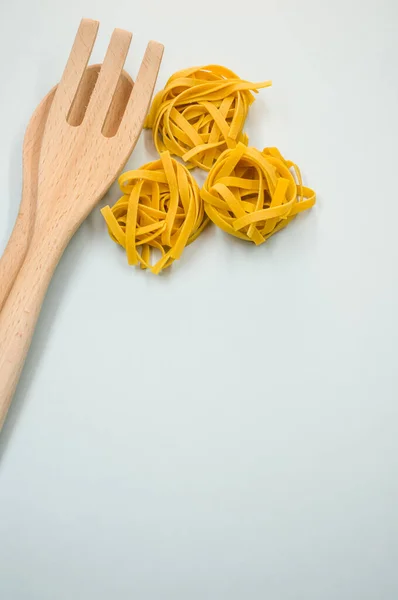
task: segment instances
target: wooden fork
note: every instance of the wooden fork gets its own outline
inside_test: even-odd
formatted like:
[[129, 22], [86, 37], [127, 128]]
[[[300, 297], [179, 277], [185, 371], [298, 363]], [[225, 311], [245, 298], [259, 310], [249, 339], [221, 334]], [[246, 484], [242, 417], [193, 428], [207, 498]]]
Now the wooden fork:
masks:
[[149, 107], [163, 52], [163, 46], [154, 41], [148, 44], [140, 69], [119, 127], [111, 136], [104, 126], [120, 77], [131, 40], [131, 33], [118, 29], [114, 31], [96, 84], [80, 126], [70, 123], [70, 117], [96, 37], [99, 23], [85, 18], [80, 25], [64, 72], [53, 99], [43, 135], [38, 171], [37, 202], [35, 227], [27, 255], [0, 315], [0, 428], [4, 421], [26, 357], [44, 297], [54, 271], [69, 241], [77, 229], [119, 174], [137, 142]]

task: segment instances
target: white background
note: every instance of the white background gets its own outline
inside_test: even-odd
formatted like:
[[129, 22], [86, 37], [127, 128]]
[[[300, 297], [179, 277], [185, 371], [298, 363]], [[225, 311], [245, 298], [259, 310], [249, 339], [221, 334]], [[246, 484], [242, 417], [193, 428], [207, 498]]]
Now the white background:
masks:
[[[306, 184], [318, 191], [318, 205], [259, 248], [235, 240], [213, 227], [208, 229], [167, 275], [157, 277], [127, 266], [123, 252], [110, 241], [98, 209], [89, 217], [70, 244], [51, 284], [17, 394], [0, 438], [0, 599], [7, 600], [396, 600], [398, 594], [398, 484], [397, 264], [398, 8], [397, 0], [268, 0], [264, 1], [100, 0], [1, 0], [0, 19], [1, 136], [0, 141], [0, 251], [4, 248], [16, 217], [21, 190], [21, 152], [24, 129], [35, 106], [61, 75], [80, 17], [87, 16], [102, 21], [92, 62], [101, 62], [113, 26], [130, 29], [135, 33], [126, 68], [134, 77], [148, 39], [163, 41], [166, 49], [157, 89], [178, 69], [207, 63], [222, 63], [253, 82], [272, 78], [274, 87], [261, 91], [246, 123], [252, 146], [275, 146], [301, 166]], [[149, 132], [143, 135], [128, 165], [133, 168], [156, 157]], [[104, 201], [112, 203], [120, 196], [116, 185]]]

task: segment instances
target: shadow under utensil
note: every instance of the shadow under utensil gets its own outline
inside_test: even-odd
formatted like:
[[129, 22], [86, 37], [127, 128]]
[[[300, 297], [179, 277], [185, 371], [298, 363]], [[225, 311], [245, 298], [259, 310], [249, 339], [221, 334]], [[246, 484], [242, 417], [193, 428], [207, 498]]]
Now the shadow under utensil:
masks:
[[21, 126], [12, 148], [9, 165], [10, 197], [10, 206], [8, 216], [8, 222], [6, 236], [1, 245], [1, 253], [5, 248], [14, 226], [18, 213], [22, 195], [22, 153], [24, 130]]
[[142, 134], [141, 134], [144, 141], [144, 146], [146, 151], [150, 154], [156, 156], [157, 152], [153, 138], [153, 134], [152, 129], [143, 129]]
[[19, 421], [24, 408], [29, 400], [29, 392], [37, 370], [41, 362], [45, 357], [45, 349], [49, 339], [49, 335], [56, 323], [57, 314], [62, 307], [66, 289], [70, 286], [80, 258], [83, 254], [87, 241], [84, 228], [80, 228], [70, 242], [54, 274], [45, 298], [25, 364], [14, 396], [0, 436], [0, 465], [4, 457], [13, 432]]
[[117, 179], [88, 216], [83, 224], [95, 237], [100, 236], [107, 235], [107, 227], [104, 219], [101, 213], [101, 209], [107, 205], [113, 206], [119, 198], [123, 195], [119, 188]]

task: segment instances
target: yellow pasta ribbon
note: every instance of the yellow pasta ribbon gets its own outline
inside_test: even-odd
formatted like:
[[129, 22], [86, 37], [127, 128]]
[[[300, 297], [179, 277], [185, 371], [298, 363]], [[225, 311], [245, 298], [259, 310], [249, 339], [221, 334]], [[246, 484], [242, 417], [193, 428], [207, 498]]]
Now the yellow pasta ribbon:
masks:
[[257, 149], [248, 147], [240, 143], [236, 148], [225, 150], [211, 170], [201, 191], [201, 196], [205, 204], [205, 210], [210, 219], [225, 232], [258, 245], [263, 243], [272, 235], [283, 228], [299, 213], [312, 207], [316, 201], [316, 194], [312, 189], [303, 186], [300, 170], [294, 163], [285, 159], [276, 148], [266, 148], [261, 152]]
[[[162, 153], [159, 160], [151, 162], [136, 170], [126, 172], [119, 177], [119, 186], [124, 195], [118, 200], [112, 208], [108, 206], [104, 207], [101, 212], [107, 224], [110, 237], [125, 249], [129, 265], [139, 265], [144, 269], [148, 268], [155, 274], [168, 267], [181, 256], [185, 247], [194, 241], [209, 222], [204, 210], [197, 183], [185, 166], [171, 157], [168, 151]], [[161, 257], [153, 266], [150, 261], [152, 249], [159, 250]]]
[[154, 141], [159, 154], [167, 149], [170, 153], [182, 158], [187, 164], [188, 168], [198, 167], [209, 171], [224, 150], [235, 148], [238, 143], [248, 144], [248, 138], [243, 129], [249, 108], [254, 100], [253, 92], [271, 85], [270, 81], [255, 83], [242, 80], [232, 71], [216, 64], [182, 70], [171, 76], [164, 89], [156, 95], [145, 123], [145, 128], [152, 128]]

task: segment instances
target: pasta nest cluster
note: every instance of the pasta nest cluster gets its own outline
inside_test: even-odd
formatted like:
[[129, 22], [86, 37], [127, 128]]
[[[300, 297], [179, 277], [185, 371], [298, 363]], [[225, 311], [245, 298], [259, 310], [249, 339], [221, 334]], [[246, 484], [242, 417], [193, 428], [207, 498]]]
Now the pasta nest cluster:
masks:
[[[253, 83], [240, 79], [233, 71], [221, 66], [210, 65], [178, 71], [169, 79], [164, 89], [156, 95], [145, 123], [146, 128], [152, 128], [155, 145], [160, 155], [159, 159], [120, 176], [119, 183], [123, 195], [112, 208], [107, 206], [101, 210], [111, 238], [125, 249], [129, 265], [138, 265], [157, 274], [181, 257], [185, 247], [194, 241], [210, 221], [229, 234], [258, 245], [283, 228], [299, 213], [312, 207], [316, 200], [315, 191], [303, 185], [300, 170], [292, 161], [286, 160], [276, 148], [266, 148], [261, 151], [248, 146], [249, 139], [243, 130], [250, 105], [259, 89], [269, 86], [271, 82]], [[190, 171], [195, 166], [209, 172], [201, 191]], [[174, 159], [172, 154], [183, 161]]]

